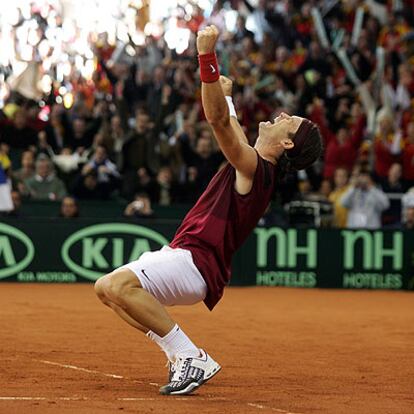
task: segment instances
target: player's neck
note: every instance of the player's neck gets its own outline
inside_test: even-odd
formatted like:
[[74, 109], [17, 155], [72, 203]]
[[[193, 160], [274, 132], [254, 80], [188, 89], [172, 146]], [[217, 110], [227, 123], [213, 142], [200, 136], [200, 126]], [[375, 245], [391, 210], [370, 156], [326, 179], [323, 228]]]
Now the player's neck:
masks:
[[259, 144], [256, 144], [255, 147], [256, 150], [260, 156], [262, 158], [268, 161], [274, 165], [278, 164], [277, 163], [277, 159], [280, 157], [277, 155], [272, 154], [272, 153], [267, 146], [263, 146]]

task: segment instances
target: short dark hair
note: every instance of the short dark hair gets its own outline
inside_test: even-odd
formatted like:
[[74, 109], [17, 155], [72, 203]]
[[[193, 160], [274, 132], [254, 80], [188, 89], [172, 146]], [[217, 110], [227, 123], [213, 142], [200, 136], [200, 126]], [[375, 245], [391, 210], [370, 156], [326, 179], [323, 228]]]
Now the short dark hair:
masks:
[[290, 150], [285, 151], [282, 156], [278, 161], [276, 171], [277, 177], [280, 181], [288, 172], [292, 172], [309, 168], [313, 163], [319, 159], [323, 151], [322, 137], [318, 125], [307, 119], [303, 119], [296, 133], [288, 134], [289, 138], [293, 141], [294, 147]]
[[291, 150], [287, 150], [285, 153], [290, 163], [290, 167], [295, 170], [301, 170], [309, 167], [322, 155], [322, 138], [318, 126], [314, 123], [307, 119], [303, 119], [296, 133], [291, 138], [295, 146]]

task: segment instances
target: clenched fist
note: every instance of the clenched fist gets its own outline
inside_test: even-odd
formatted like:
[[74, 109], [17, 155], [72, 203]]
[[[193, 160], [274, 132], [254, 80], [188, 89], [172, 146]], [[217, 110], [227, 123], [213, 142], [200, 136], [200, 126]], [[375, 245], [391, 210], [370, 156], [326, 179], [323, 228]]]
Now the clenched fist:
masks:
[[216, 43], [219, 35], [219, 32], [216, 26], [212, 25], [198, 32], [197, 37], [197, 50], [200, 55], [214, 52]]
[[220, 83], [224, 96], [232, 96], [232, 86], [233, 82], [228, 78], [222, 75], [221, 75], [219, 79]]

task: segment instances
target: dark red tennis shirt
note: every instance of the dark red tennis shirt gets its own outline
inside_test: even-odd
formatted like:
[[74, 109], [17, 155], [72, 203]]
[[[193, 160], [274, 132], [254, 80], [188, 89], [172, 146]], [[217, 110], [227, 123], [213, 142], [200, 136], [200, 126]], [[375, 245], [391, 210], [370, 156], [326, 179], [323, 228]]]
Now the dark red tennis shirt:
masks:
[[235, 189], [236, 170], [229, 164], [215, 175], [198, 201], [185, 217], [174, 238], [170, 244], [171, 248], [182, 248], [191, 251], [194, 262], [204, 279], [208, 288], [207, 296], [204, 301], [207, 307], [212, 310], [222, 296], [224, 288], [229, 283], [231, 275], [231, 263], [233, 254], [241, 246], [263, 215], [271, 199], [274, 187], [275, 176], [274, 171], [275, 166], [258, 155], [258, 162], [251, 191], [245, 195], [239, 195]]

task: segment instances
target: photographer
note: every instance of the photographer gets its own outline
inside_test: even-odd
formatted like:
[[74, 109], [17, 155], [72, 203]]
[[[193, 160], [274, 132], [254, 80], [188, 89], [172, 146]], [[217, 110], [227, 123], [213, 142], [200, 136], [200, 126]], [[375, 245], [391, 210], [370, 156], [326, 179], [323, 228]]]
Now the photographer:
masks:
[[124, 217], [148, 218], [154, 218], [154, 213], [151, 207], [151, 202], [149, 196], [145, 193], [140, 193], [135, 196], [134, 201], [128, 204], [124, 211]]
[[383, 191], [375, 186], [370, 173], [363, 171], [351, 179], [351, 184], [349, 189], [343, 196], [341, 200], [342, 206], [349, 210], [348, 214], [347, 225], [348, 228], [360, 228], [377, 229], [381, 227], [381, 213], [389, 207], [389, 200]]

